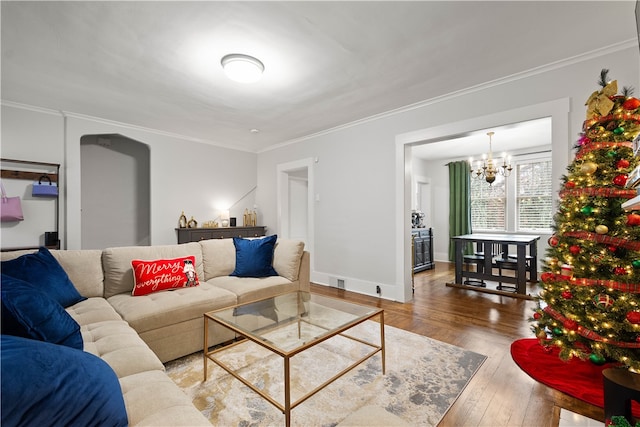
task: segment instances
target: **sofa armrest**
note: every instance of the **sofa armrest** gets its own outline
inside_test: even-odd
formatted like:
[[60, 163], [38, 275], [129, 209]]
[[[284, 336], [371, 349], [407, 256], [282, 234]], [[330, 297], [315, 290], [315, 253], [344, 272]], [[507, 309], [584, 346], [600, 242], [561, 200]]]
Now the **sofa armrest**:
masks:
[[310, 254], [308, 251], [304, 251], [302, 257], [300, 265], [299, 276], [298, 275], [299, 283], [299, 287], [301, 291], [310, 292]]

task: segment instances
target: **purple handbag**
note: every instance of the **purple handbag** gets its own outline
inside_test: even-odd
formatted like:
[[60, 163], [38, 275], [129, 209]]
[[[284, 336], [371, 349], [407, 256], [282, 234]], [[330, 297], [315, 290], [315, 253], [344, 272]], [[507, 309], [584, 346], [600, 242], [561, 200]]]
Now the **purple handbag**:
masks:
[[32, 196], [37, 197], [58, 197], [58, 188], [57, 183], [52, 182], [50, 178], [46, 173], [40, 177], [38, 181], [33, 183], [32, 190]]
[[20, 196], [13, 197], [9, 197], [6, 195], [6, 191], [3, 184], [0, 181], [0, 189], [1, 193], [0, 204], [0, 222], [7, 222], [20, 221], [24, 220], [21, 204]]

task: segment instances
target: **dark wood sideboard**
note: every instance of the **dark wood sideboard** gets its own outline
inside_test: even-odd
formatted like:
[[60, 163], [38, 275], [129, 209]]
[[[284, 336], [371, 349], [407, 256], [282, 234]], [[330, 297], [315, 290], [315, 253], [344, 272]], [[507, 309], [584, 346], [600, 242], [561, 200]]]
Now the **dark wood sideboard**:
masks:
[[434, 268], [433, 247], [433, 234], [431, 228], [426, 229], [412, 229], [413, 249], [413, 271], [416, 273], [425, 270]]
[[248, 227], [230, 227], [208, 228], [176, 228], [177, 234], [178, 244], [192, 242], [196, 242], [201, 240], [227, 238], [238, 237], [256, 237], [265, 236], [266, 230], [266, 226], [250, 226]]

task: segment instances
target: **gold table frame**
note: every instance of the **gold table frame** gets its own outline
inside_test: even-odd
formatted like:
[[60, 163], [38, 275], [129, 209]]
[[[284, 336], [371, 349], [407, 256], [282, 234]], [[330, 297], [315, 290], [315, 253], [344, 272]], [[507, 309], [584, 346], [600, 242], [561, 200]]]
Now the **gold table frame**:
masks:
[[[258, 335], [242, 329], [236, 325], [215, 316], [217, 312], [229, 310], [229, 307], [225, 309], [204, 313], [204, 344], [203, 351], [204, 373], [204, 381], [207, 381], [207, 370], [208, 360], [212, 361], [276, 407], [285, 415], [285, 427], [291, 427], [291, 410], [377, 353], [381, 353], [382, 374], [385, 374], [384, 310], [372, 308], [370, 312], [333, 329], [329, 329], [322, 325], [312, 323], [303, 317], [301, 310], [294, 322], [298, 323], [299, 335], [302, 322], [327, 330], [326, 334], [308, 341], [291, 350], [283, 350], [269, 341], [266, 341]], [[209, 350], [208, 339], [209, 321], [214, 322], [232, 330], [238, 335], [273, 352], [283, 358], [284, 366], [284, 405], [277, 401], [271, 396], [262, 391], [223, 362], [215, 357], [215, 355], [246, 341], [238, 341], [226, 346]], [[324, 382], [302, 396], [297, 400], [291, 403], [290, 377], [290, 361], [293, 356], [309, 348], [338, 335], [372, 347], [372, 351], [368, 353]], [[380, 331], [380, 341], [379, 345], [345, 334], [346, 331], [362, 323], [375, 317], [379, 317]], [[363, 307], [363, 306], [328, 297], [312, 296], [308, 293], [297, 291], [298, 297], [298, 305], [302, 304], [305, 294], [307, 299], [314, 297], [327, 301], [334, 300], [338, 302], [337, 307], [331, 307], [339, 310], [340, 305]], [[272, 298], [240, 304], [230, 308], [235, 309]], [[292, 321], [280, 326], [290, 325]]]

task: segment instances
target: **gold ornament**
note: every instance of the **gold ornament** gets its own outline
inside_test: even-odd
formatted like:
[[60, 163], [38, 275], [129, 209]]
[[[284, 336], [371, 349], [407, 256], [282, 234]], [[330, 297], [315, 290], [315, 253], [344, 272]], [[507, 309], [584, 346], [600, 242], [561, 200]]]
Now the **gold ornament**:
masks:
[[602, 90], [593, 92], [585, 104], [587, 107], [586, 118], [590, 119], [597, 116], [603, 116], [608, 114], [614, 106], [614, 102], [608, 97], [613, 96], [617, 93], [617, 81], [615, 80], [608, 83]]
[[602, 225], [597, 225], [595, 228], [595, 232], [598, 234], [603, 235], [608, 233], [608, 231], [609, 231], [607, 226], [600, 224]]
[[592, 162], [584, 162], [580, 167], [580, 169], [583, 174], [590, 175], [596, 172], [598, 166], [596, 163]]
[[545, 331], [544, 330], [540, 330], [536, 333], [536, 337], [540, 340], [545, 340], [547, 339], [547, 335]]

